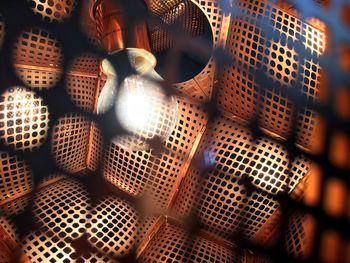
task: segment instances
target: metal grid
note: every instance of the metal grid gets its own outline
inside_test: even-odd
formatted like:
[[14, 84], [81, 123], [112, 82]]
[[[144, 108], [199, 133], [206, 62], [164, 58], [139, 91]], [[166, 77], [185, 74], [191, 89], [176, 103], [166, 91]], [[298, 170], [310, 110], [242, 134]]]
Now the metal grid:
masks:
[[[347, 88], [348, 82], [342, 67], [339, 71], [327, 68], [331, 82], [336, 87], [331, 91], [327, 90], [330, 102], [320, 106], [318, 99], [322, 91], [319, 83], [320, 73], [319, 62], [324, 68], [325, 64], [319, 57], [330, 63], [335, 69], [339, 69], [336, 59], [332, 60], [327, 53], [323, 53], [325, 40], [324, 34], [276, 7], [261, 1], [246, 1], [232, 2], [239, 12], [212, 1], [201, 1], [199, 6], [222, 23], [216, 24], [219, 33], [213, 35], [221, 37], [225, 36], [220, 28], [226, 29], [221, 8], [231, 14], [227, 50], [233, 57], [233, 63], [223, 69], [223, 75], [217, 75], [222, 80], [219, 86], [219, 99], [210, 101], [208, 109], [211, 122], [206, 131], [195, 160], [182, 184], [181, 179], [185, 174], [193, 153], [192, 146], [196, 146], [201, 136], [202, 127], [206, 124], [206, 115], [200, 121], [203, 126], [194, 125], [196, 134], [189, 139], [190, 143], [187, 150], [187, 133], [193, 126], [186, 121], [193, 122], [193, 106], [188, 107], [181, 127], [171, 139], [173, 143], [167, 142], [165, 153], [153, 156], [153, 152], [127, 152], [112, 145], [106, 150], [111, 154], [118, 153], [111, 162], [114, 166], [113, 175], [114, 184], [125, 191], [137, 195], [138, 187], [131, 186], [134, 182], [125, 174], [121, 181], [116, 175], [117, 161], [124, 158], [120, 171], [140, 169], [151, 173], [146, 176], [152, 183], [155, 178], [157, 186], [144, 183], [143, 187], [154, 194], [151, 204], [163, 208], [167, 208], [180, 187], [180, 192], [175, 202], [175, 209], [181, 215], [194, 210], [206, 229], [219, 233], [246, 249], [255, 250], [256, 244], [247, 240], [257, 235], [263, 224], [277, 215], [277, 221], [286, 224], [279, 236], [276, 229], [277, 244], [265, 248], [265, 242], [258, 246], [259, 251], [270, 256], [277, 262], [298, 261], [300, 257], [315, 261], [321, 259], [325, 262], [345, 259], [345, 243], [348, 239], [348, 218], [345, 214], [345, 202], [348, 165], [346, 157], [347, 147], [336, 147], [347, 143], [347, 109], [337, 106], [337, 112], [331, 111], [334, 95], [337, 90], [338, 85]], [[86, 159], [81, 156], [87, 153], [99, 152], [99, 149], [87, 150], [85, 144], [96, 145], [103, 136], [93, 135], [90, 118], [73, 113], [64, 118], [73, 119], [73, 115], [86, 124], [70, 126], [83, 136], [79, 138], [58, 128], [60, 123], [53, 129], [52, 142], [54, 155], [58, 165], [70, 172], [74, 173], [86, 167]], [[189, 256], [193, 252], [198, 260], [207, 257], [215, 259], [220, 249], [232, 254], [234, 250], [208, 238], [208, 242], [203, 245], [201, 233], [169, 230], [165, 235], [163, 227], [153, 238], [142, 253], [141, 259], [149, 260], [162, 257], [174, 259], [176, 254], [167, 253], [178, 247], [162, 247], [172, 243], [166, 241], [176, 239]], [[32, 232], [25, 240], [23, 250], [34, 262], [79, 257], [73, 253], [75, 249], [70, 242], [61, 240], [48, 228], [50, 233]], [[215, 219], [224, 217], [216, 211], [218, 204], [229, 187], [225, 180], [232, 180], [227, 175], [230, 165], [237, 166], [238, 178], [233, 178], [237, 187], [234, 193], [238, 199], [237, 207], [241, 208], [239, 216], [247, 220], [235, 220], [233, 227], [224, 229]], [[241, 99], [231, 108], [225, 108], [230, 112], [250, 122], [244, 128], [229, 120], [225, 127], [220, 128], [222, 118], [215, 115], [215, 102], [225, 109], [224, 99], [232, 97], [221, 93], [228, 87], [240, 87], [229, 92]], [[309, 196], [309, 189], [301, 190], [305, 184], [313, 185], [306, 180], [300, 181], [309, 169], [309, 163], [304, 157], [294, 158], [304, 154], [320, 166], [319, 183], [314, 190], [322, 196], [312, 204], [305, 203], [298, 193]], [[38, 67], [47, 67], [48, 71], [65, 73], [64, 69], [60, 70], [60, 63], [51, 65], [39, 53], [34, 57], [28, 56], [27, 49], [22, 47], [23, 60], [18, 58], [18, 49], [15, 50], [15, 68], [27, 69], [22, 65]], [[331, 25], [330, 31], [338, 27], [342, 28], [334, 37], [349, 42], [343, 33], [349, 31], [338, 24], [340, 20], [326, 17], [324, 10], [306, 2], [305, 7], [299, 3], [295, 6], [306, 16], [319, 16]], [[269, 173], [269, 165], [275, 165], [285, 172], [286, 181], [282, 180], [283, 175], [275, 173], [281, 181], [259, 172], [258, 164]], [[324, 153], [316, 154], [293, 146], [294, 142], [306, 148], [313, 149], [313, 137], [325, 145]], [[200, 73], [203, 78], [203, 89], [210, 90], [201, 94], [211, 94], [212, 84], [215, 79], [212, 71]], [[89, 259], [94, 262], [99, 259], [108, 262], [113, 261], [104, 253], [92, 254], [86, 253], [78, 260]], [[325, 138], [321, 138], [318, 130], [318, 113], [327, 120]], [[308, 217], [300, 216], [299, 212], [287, 219], [290, 207], [310, 213], [315, 221], [308, 223]], [[45, 83], [44, 77], [39, 77], [44, 83], [22, 80], [30, 85], [40, 88], [55, 86], [57, 82]], [[68, 144], [67, 153], [59, 150], [60, 139], [66, 135], [70, 135], [67, 141], [71, 140], [75, 143]], [[181, 164], [175, 163], [175, 167], [182, 167], [173, 169], [172, 159], [179, 144], [182, 151]], [[225, 149], [231, 146], [233, 154], [236, 148], [240, 153], [236, 161], [225, 156]], [[24, 35], [23, 46], [29, 38], [33, 47], [45, 50], [46, 46], [38, 46], [36, 38]], [[53, 61], [63, 55], [55, 48], [46, 54]], [[227, 142], [228, 134], [233, 130], [239, 138], [236, 143]], [[256, 257], [250, 262], [266, 262], [270, 260], [256, 252]], [[337, 206], [330, 201], [328, 196], [334, 196], [335, 190], [343, 189], [337, 197]], [[235, 31], [241, 30], [243, 36], [237, 41], [231, 42], [234, 34], [229, 33]], [[167, 182], [167, 169], [175, 174], [175, 181]], [[237, 43], [245, 43], [240, 52], [231, 53]], [[259, 159], [248, 172], [244, 169], [255, 157]], [[312, 238], [306, 233], [305, 224], [313, 225]], [[259, 38], [259, 47], [254, 49], [248, 41], [255, 41], [255, 37]], [[265, 153], [270, 158], [280, 158], [281, 162], [274, 163], [270, 160], [263, 160]], [[43, 37], [39, 42], [45, 43], [45, 33], [40, 29], [34, 33]], [[339, 179], [338, 184], [333, 184], [331, 188], [328, 181], [335, 176]], [[258, 153], [243, 153], [242, 146], [253, 149]], [[268, 136], [279, 139], [279, 135], [288, 140], [275, 141]], [[292, 196], [295, 200], [287, 196], [295, 186], [296, 190]], [[327, 51], [334, 55], [334, 46], [327, 47]], [[54, 124], [62, 114], [53, 114]], [[197, 222], [190, 214], [185, 221]], [[288, 152], [292, 157], [279, 156], [283, 152]], [[11, 20], [7, 16], [6, 25], [11, 27]], [[206, 253], [195, 254], [201, 247]], [[258, 123], [263, 129], [258, 128], [254, 118], [259, 119]], [[98, 168], [98, 155], [93, 166]], [[261, 85], [261, 73], [266, 84]], [[227, 262], [239, 262], [239, 259], [231, 259]], [[165, 229], [173, 229], [176, 227], [167, 225]], [[47, 100], [46, 93], [38, 92]], [[240, 170], [240, 166], [248, 175], [245, 176]], [[289, 91], [296, 86], [294, 95]], [[61, 247], [67, 249], [59, 255]], [[192, 97], [201, 100], [206, 96]], [[298, 114], [296, 118], [293, 114], [295, 108]], [[261, 55], [262, 59], [251, 59]], [[239, 57], [250, 55], [249, 59]], [[79, 148], [79, 155], [73, 152]], [[309, 44], [309, 34], [313, 39]], [[306, 53], [301, 47], [306, 45]], [[266, 137], [262, 136], [261, 132], [266, 132]], [[67, 124], [61, 119], [63, 127]], [[216, 16], [216, 7], [220, 15]], [[192, 87], [195, 80], [190, 80]], [[342, 92], [345, 102], [347, 97]], [[193, 105], [198, 105], [188, 102], [183, 103]], [[216, 149], [213, 154], [209, 149]], [[318, 42], [314, 47], [312, 41]], [[200, 201], [203, 196], [208, 199]], [[298, 69], [292, 66], [297, 63]], [[326, 115], [325, 108], [330, 110]], [[71, 112], [77, 110], [70, 107]], [[310, 244], [313, 249], [308, 251]], [[7, 4], [1, 3], [1, 8]], [[272, 149], [278, 151], [273, 154]], [[142, 184], [141, 180], [135, 182]], [[334, 76], [339, 76], [336, 81]], [[245, 136], [250, 138], [240, 139]], [[274, 168], [273, 172], [279, 171]], [[166, 169], [160, 166], [165, 165]]]
[[164, 151], [159, 155], [154, 151], [142, 151], [132, 152], [119, 147], [111, 142], [106, 149], [104, 158], [103, 173], [104, 177], [114, 185], [131, 194], [136, 196], [147, 193], [151, 194], [152, 204], [160, 209], [165, 209], [168, 207], [177, 185], [179, 184], [183, 172], [182, 168], [185, 164], [197, 137], [202, 128], [205, 124], [205, 115], [199, 106], [188, 102], [179, 100], [178, 105], [179, 110], [177, 123], [175, 129], [172, 134], [166, 142]]
[[237, 253], [231, 248], [225, 247], [210, 240], [200, 236], [192, 239], [191, 237], [187, 235], [185, 230], [173, 224], [165, 223], [154, 238], [153, 238], [148, 246], [144, 251], [140, 258], [140, 262], [185, 262], [189, 261], [194, 262], [244, 262], [244, 257]]
[[4, 216], [0, 216], [0, 233], [2, 237], [0, 241], [0, 245], [2, 249], [0, 251], [0, 261], [4, 263], [8, 263], [10, 262], [11, 254], [11, 249], [13, 249], [13, 245], [15, 242], [19, 242], [18, 235], [15, 224], [8, 218]]
[[[6, 216], [13, 216], [19, 214], [23, 212], [28, 208], [30, 200], [29, 196], [27, 196], [17, 197], [17, 194], [15, 199], [12, 201], [7, 200], [5, 201], [6, 203], [1, 204], [0, 209], [0, 214]], [[26, 192], [20, 192], [18, 195], [21, 195], [25, 193]]]
[[[177, 88], [185, 94], [193, 98], [201, 101], [206, 100], [211, 97], [214, 82], [215, 66], [215, 62], [214, 58], [210, 58], [206, 66], [198, 75], [191, 79], [185, 82], [176, 84], [176, 88]], [[212, 0], [197, 1], [197, 0], [192, 2], [194, 3], [203, 11], [210, 23], [213, 36], [213, 48], [223, 46], [226, 38], [225, 32], [226, 24], [228, 20], [225, 18], [218, 0], [210, 1]]]
[[[31, 194], [34, 187], [32, 186], [34, 179], [31, 172], [29, 170], [27, 165], [23, 166], [27, 169], [27, 174], [25, 174], [29, 182], [25, 184], [21, 185], [21, 191], [17, 193], [14, 198], [10, 198], [1, 203], [0, 210], [0, 214], [8, 217], [20, 215], [20, 214], [25, 212], [32, 203], [34, 196]], [[36, 185], [38, 188], [43, 187], [57, 181], [65, 178], [65, 175], [56, 174], [52, 174], [44, 178]], [[18, 167], [22, 167], [23, 161], [22, 162], [15, 158], [15, 162], [13, 162], [12, 169], [16, 168], [16, 164]], [[15, 169], [17, 170], [12, 170], [12, 174], [18, 173], [21, 169]]]
[[99, 67], [101, 60], [99, 57], [93, 54], [86, 53], [78, 56], [74, 58], [70, 65], [70, 71], [77, 72], [78, 72], [82, 75], [89, 74], [97, 78], [99, 73]]
[[60, 79], [60, 75], [62, 75], [58, 72], [52, 72], [40, 70], [22, 68], [18, 67], [20, 68], [17, 68], [17, 73], [20, 79], [27, 85], [32, 88], [41, 90], [42, 89], [48, 89], [52, 87], [57, 84], [57, 83]]
[[46, 30], [38, 28], [33, 28], [28, 31], [24, 31], [18, 38], [13, 48], [13, 64], [21, 64], [28, 65], [45, 67], [49, 69], [56, 68], [60, 68], [62, 64], [63, 56], [60, 46], [54, 35]]
[[[260, 126], [284, 138], [288, 138], [292, 132], [293, 124], [297, 123], [297, 134], [296, 143], [306, 148], [315, 148], [313, 138], [318, 131], [317, 115], [311, 106], [303, 107], [298, 115], [297, 121], [293, 121], [294, 102], [287, 95], [286, 89], [297, 89], [312, 102], [319, 98], [321, 93], [320, 78], [321, 69], [317, 58], [325, 51], [326, 39], [325, 34], [317, 29], [264, 1], [247, 1], [238, 1], [237, 6], [241, 10], [232, 16], [230, 28], [227, 39], [228, 52], [232, 57], [233, 64], [224, 68], [219, 90], [218, 101], [220, 106], [238, 116], [247, 120], [259, 115], [259, 122]], [[288, 42], [300, 41], [306, 51], [310, 53], [310, 57], [300, 56], [298, 49]], [[262, 71], [270, 85], [262, 86], [256, 82], [258, 68]], [[262, 22], [269, 23], [269, 28], [263, 27]], [[272, 37], [276, 31], [281, 37]], [[281, 86], [281, 90], [276, 90], [273, 86]]]
[[[218, 1], [205, 0], [207, 1], [148, 1], [149, 8], [154, 14], [161, 15], [159, 14], [166, 15], [165, 9], [169, 12], [168, 16], [165, 16], [164, 20], [169, 22], [176, 18], [170, 15], [173, 9], [182, 5], [183, 6], [188, 5], [191, 10], [187, 10], [185, 6], [181, 8], [189, 13], [184, 16], [183, 20], [192, 20], [191, 17], [195, 18], [194, 21], [198, 22], [201, 26], [207, 18], [209, 22], [213, 36], [213, 46], [216, 47], [223, 45], [226, 37], [224, 32], [226, 27], [227, 19], [225, 19]], [[211, 96], [214, 81], [215, 63], [214, 59], [210, 58], [204, 69], [197, 75], [194, 78], [181, 83], [177, 83], [175, 86], [179, 91], [182, 94], [201, 101], [206, 100]], [[156, 25], [154, 31], [153, 42], [155, 47], [160, 46], [164, 49], [163, 41], [170, 45], [171, 41], [169, 38], [169, 32], [165, 32], [166, 30], [161, 27]], [[195, 35], [204, 30], [204, 29], [199, 30], [199, 32], [195, 26], [195, 30], [187, 29], [190, 34]], [[165, 19], [170, 16], [174, 19]]]
[[44, 143], [47, 135], [49, 116], [48, 109], [41, 98], [33, 92], [23, 87], [14, 87], [9, 89], [0, 96], [0, 136], [3, 143], [11, 146], [18, 150], [32, 150], [39, 147]]
[[[118, 136], [114, 139], [115, 143], [123, 147], [133, 151], [138, 150], [144, 150], [149, 148], [152, 140], [158, 139], [164, 141], [171, 133], [175, 127], [177, 119], [178, 105], [175, 97], [168, 97], [161, 88], [154, 82], [137, 75], [133, 75], [126, 78], [121, 86], [119, 93], [120, 98], [117, 101], [117, 117], [126, 130], [127, 130], [131, 133]], [[140, 105], [133, 104], [129, 102], [133, 98], [130, 94], [131, 91], [137, 94], [148, 107], [150, 112], [148, 116], [141, 111], [148, 109]], [[134, 122], [130, 123], [130, 118], [134, 118], [126, 109], [130, 107], [139, 107], [140, 110], [133, 109], [133, 115], [137, 114], [143, 116], [148, 121], [143, 126], [138, 123], [145, 120], [138, 119], [138, 122]], [[149, 94], [149, 97], [142, 95], [145, 93]]]
[[223, 246], [212, 241], [203, 236], [200, 235], [193, 239], [187, 235], [185, 229], [170, 223], [165, 223], [144, 251], [140, 258], [140, 262], [185, 262], [189, 260], [192, 262], [201, 262], [205, 261], [210, 262], [243, 262], [244, 256], [239, 253], [232, 248]]
[[6, 233], [10, 239], [14, 241], [19, 242], [19, 238], [18, 233], [16, 229], [16, 227], [13, 221], [9, 218], [4, 216], [0, 216], [0, 223], [1, 227]]
[[[193, 2], [189, 1], [181, 1], [175, 5], [173, 5], [168, 9], [165, 12], [161, 13], [162, 8], [160, 3], [156, 3], [153, 0], [150, 6], [150, 12], [157, 14], [164, 24], [171, 25], [177, 23], [184, 31], [184, 33], [193, 36], [200, 35], [204, 33], [204, 23], [206, 18], [204, 14]], [[159, 23], [154, 24], [150, 22], [150, 34], [151, 42], [155, 44], [152, 45], [152, 51], [156, 53], [170, 48], [175, 44], [174, 40], [166, 29], [158, 25]], [[160, 11], [156, 9], [160, 7]]]
[[57, 236], [63, 239], [69, 238], [70, 239], [75, 239], [79, 237], [84, 233], [87, 220], [87, 215], [90, 208], [90, 202], [88, 193], [84, 187], [75, 181], [69, 179], [51, 185], [43, 189], [37, 193], [34, 201], [33, 210], [32, 208], [36, 221], [41, 225], [41, 229], [46, 232], [51, 231]]
[[20, 34], [13, 48], [13, 63], [18, 77], [27, 85], [33, 88], [42, 89], [49, 89], [57, 84], [61, 77], [63, 55], [59, 43], [52, 34], [45, 30], [37, 28], [33, 28]]
[[1, 192], [0, 199], [0, 203], [5, 203], [6, 199], [11, 199], [20, 194], [24, 192], [28, 192], [32, 190], [33, 186], [33, 181], [30, 169], [30, 167], [26, 165], [25, 161], [19, 159], [18, 157], [5, 152], [0, 152], [1, 163], [0, 170], [1, 171], [0, 176], [0, 194]]
[[70, 75], [70, 73], [67, 77], [67, 85], [66, 83], [67, 91], [70, 96], [72, 101], [79, 107], [87, 112], [93, 112], [94, 108], [95, 98], [96, 86], [97, 78], [83, 76], [75, 75]]
[[75, 0], [63, 0], [65, 1], [59, 0], [30, 0], [29, 3], [32, 9], [36, 14], [40, 14], [43, 19], [47, 19], [49, 21], [56, 21], [61, 22], [65, 19], [69, 18], [71, 13], [74, 9], [75, 4]]
[[[213, 38], [213, 49], [221, 47], [225, 45], [226, 37], [228, 22], [229, 21], [226, 16], [223, 12], [223, 9], [220, 5], [219, 1], [217, 0], [212, 1], [208, 0], [202, 1], [197, 0], [193, 2], [196, 3], [206, 15], [208, 18], [212, 28]], [[187, 86], [187, 83], [191, 83], [191, 81], [195, 82], [192, 84], [202, 89], [205, 95], [204, 98], [205, 100], [211, 97], [214, 84], [216, 67], [216, 62], [213, 56], [208, 62], [205, 68], [196, 76], [190, 81], [176, 85], [180, 89]], [[193, 96], [193, 98], [198, 99], [198, 97]]]
[[153, 1], [146, 1], [146, 3], [148, 6], [150, 11], [155, 14], [155, 15], [160, 16], [165, 13], [177, 6], [184, 1], [182, 0], [171, 0], [167, 1], [161, 0], [157, 0]]
[[[35, 216], [35, 220], [39, 223], [39, 228], [25, 237], [23, 241], [22, 248], [25, 255], [34, 262], [41, 262], [47, 260], [75, 260], [78, 262], [95, 262], [100, 259], [104, 262], [117, 262], [114, 258], [117, 256], [122, 256], [133, 250], [138, 238], [146, 233], [154, 222], [154, 218], [143, 220], [142, 224], [142, 228], [139, 228], [140, 222], [139, 216], [136, 210], [126, 201], [120, 198], [112, 197], [107, 197], [100, 200], [97, 204], [92, 207], [87, 189], [79, 183], [71, 179], [64, 179], [59, 181], [41, 189], [36, 195], [33, 207], [33, 212]], [[83, 238], [86, 233], [86, 240], [93, 246], [92, 253], [79, 254], [75, 252], [76, 249], [71, 241], [79, 238]]]
[[[175, 205], [175, 210], [182, 215], [187, 215], [196, 211], [201, 222], [210, 230], [227, 237], [231, 236], [240, 229], [248, 238], [254, 238], [256, 233], [267, 221], [275, 211], [278, 206], [276, 195], [285, 191], [290, 193], [310, 169], [310, 162], [301, 156], [292, 161], [288, 156], [285, 147], [267, 138], [262, 137], [254, 140], [248, 129], [229, 119], [223, 117], [208, 125], [197, 151], [197, 159], [204, 155], [204, 163], [200, 163], [197, 167], [191, 167], [182, 187], [177, 201]], [[259, 190], [254, 193], [250, 194], [245, 185], [248, 181]], [[202, 169], [212, 169], [208, 174], [202, 175]]]
[[22, 242], [22, 246], [23, 254], [32, 262], [57, 262], [59, 259], [59, 262], [75, 262], [79, 263], [88, 262], [94, 263], [99, 262], [114, 262], [116, 263], [119, 262], [102, 254], [98, 253], [86, 253], [82, 255], [78, 255], [74, 252], [74, 248], [69, 244], [55, 236], [51, 236], [41, 231], [37, 231], [27, 236], [26, 236]]
[[39, 191], [34, 202], [33, 212], [38, 223], [40, 223], [40, 227], [26, 236], [22, 241], [22, 249], [24, 254], [33, 262], [50, 262], [59, 260], [62, 262], [70, 262], [74, 259], [74, 262], [118, 262], [98, 252], [86, 252], [82, 254], [75, 252], [75, 247], [68, 241], [82, 236], [86, 231], [86, 227], [90, 221], [91, 208], [89, 195], [84, 186], [73, 180], [69, 179], [64, 180], [57, 182]]
[[86, 160], [88, 137], [90, 125], [90, 120], [85, 116], [80, 115], [75, 113], [71, 113], [62, 118], [60, 118], [56, 124], [53, 129], [52, 138], [53, 138], [51, 148], [52, 146], [52, 155], [58, 167], [59, 167], [70, 173], [74, 173], [82, 171], [86, 168]]
[[101, 252], [110, 256], [113, 258], [127, 255], [132, 250], [133, 250], [136, 243], [137, 231], [139, 227], [139, 216], [136, 210], [127, 202], [119, 198], [111, 197], [107, 197], [99, 202], [92, 211], [90, 218], [90, 222], [88, 226], [87, 232], [89, 236], [88, 241]]
[[288, 226], [285, 237], [285, 244], [287, 252], [300, 259], [304, 259], [308, 257], [311, 251], [310, 242], [309, 242], [312, 238], [313, 229], [312, 228], [314, 224], [312, 217], [311, 217], [304, 213], [296, 212], [291, 214], [288, 220]]
[[143, 246], [145, 242], [147, 245], [147, 241], [150, 240], [156, 229], [158, 224], [163, 221], [161, 216], [153, 215], [151, 212], [151, 215], [147, 215], [147, 213], [143, 213], [145, 214], [141, 214], [139, 222], [140, 222], [137, 232], [136, 240], [135, 245], [136, 243], [136, 249], [135, 251], [136, 255], [140, 255], [138, 254], [143, 251]]

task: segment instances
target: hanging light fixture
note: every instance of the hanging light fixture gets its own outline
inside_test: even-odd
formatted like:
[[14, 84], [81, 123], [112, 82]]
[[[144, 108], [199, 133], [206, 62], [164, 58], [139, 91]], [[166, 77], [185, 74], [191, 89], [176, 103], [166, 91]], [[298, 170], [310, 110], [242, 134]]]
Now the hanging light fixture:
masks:
[[[102, 28], [102, 46], [110, 54], [116, 54], [122, 50], [126, 50], [130, 64], [136, 74], [129, 75], [123, 81], [119, 81], [118, 74], [107, 59], [103, 60], [101, 67], [105, 75], [107, 75], [107, 80], [99, 95], [97, 109], [97, 114], [102, 114], [113, 108], [116, 117], [122, 127], [127, 133], [115, 137], [111, 140], [118, 145], [129, 150], [146, 150], [151, 148], [149, 141], [156, 139], [164, 142], [171, 134], [176, 125], [178, 109], [177, 101], [175, 97], [166, 95], [159, 83], [163, 80], [154, 69], [157, 63], [155, 56], [149, 52], [150, 48], [148, 37], [146, 24], [140, 21], [133, 25], [132, 35], [127, 38], [124, 31], [126, 24], [127, 15], [123, 5], [115, 1], [105, 0], [97, 2], [92, 9], [92, 17], [98, 21]], [[118, 28], [118, 32], [115, 32], [114, 28]], [[113, 30], [109, 27], [113, 24]]]
[[118, 77], [111, 64], [106, 59], [102, 63], [102, 70], [107, 76], [107, 80], [98, 99], [97, 114], [103, 114], [113, 106], [117, 118], [121, 125], [129, 133], [125, 135], [115, 137], [112, 141], [122, 147], [132, 150], [145, 150], [150, 148], [149, 141], [157, 137], [161, 141], [165, 141], [171, 134], [176, 125], [178, 108], [177, 101], [175, 97], [167, 95], [158, 83], [162, 78], [158, 75], [154, 69], [156, 61], [153, 55], [145, 50], [141, 49], [132, 48], [127, 50], [129, 60], [132, 66], [138, 74], [131, 75], [125, 78], [123, 82], [118, 86]]

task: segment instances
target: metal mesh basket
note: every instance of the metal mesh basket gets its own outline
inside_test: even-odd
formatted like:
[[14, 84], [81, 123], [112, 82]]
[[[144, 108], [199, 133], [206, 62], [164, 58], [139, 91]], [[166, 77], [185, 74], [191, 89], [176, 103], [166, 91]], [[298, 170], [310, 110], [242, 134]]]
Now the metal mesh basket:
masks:
[[[350, 262], [349, 236], [348, 177], [350, 165], [349, 142], [350, 94], [349, 90], [350, 50], [350, 3], [334, 1], [184, 0], [173, 1], [149, 0], [134, 5], [124, 0], [114, 1], [123, 9], [123, 27], [117, 28], [114, 10], [102, 8], [107, 1], [12, 0], [0, 1], [0, 262], [289, 262]], [[147, 24], [151, 51], [156, 53], [167, 49], [171, 50], [161, 87], [166, 94], [175, 96], [178, 108], [175, 127], [166, 141], [151, 141], [149, 150], [124, 149], [111, 140], [115, 135], [124, 136], [122, 129], [113, 134], [114, 120], [107, 114], [97, 115], [97, 102], [107, 79], [100, 62], [107, 56], [117, 71], [132, 67], [121, 55], [108, 54], [105, 47], [116, 47], [114, 34], [124, 34], [125, 40], [137, 31], [144, 37], [147, 27], [139, 27], [141, 23]], [[185, 48], [208, 60], [194, 78], [178, 83], [173, 83], [178, 52]], [[208, 43], [196, 39], [208, 29], [213, 37]]]

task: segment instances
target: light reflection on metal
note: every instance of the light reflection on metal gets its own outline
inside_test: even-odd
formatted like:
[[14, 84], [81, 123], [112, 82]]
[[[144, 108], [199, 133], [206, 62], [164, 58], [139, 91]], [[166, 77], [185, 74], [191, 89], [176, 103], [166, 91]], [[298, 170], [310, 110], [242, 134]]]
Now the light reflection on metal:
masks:
[[14, 87], [7, 90], [5, 93], [0, 96], [1, 100], [0, 105], [0, 137], [7, 145], [11, 145], [18, 150], [31, 150], [40, 146], [45, 140], [47, 134], [49, 115], [47, 106], [45, 106], [43, 100], [33, 92], [23, 87]]
[[[111, 52], [129, 47], [147, 49], [145, 50], [150, 50], [148, 39], [147, 27], [144, 21], [140, 21], [136, 24], [133, 25], [133, 28], [126, 28], [127, 18], [127, 12], [122, 4], [117, 1], [109, 0], [104, 0], [96, 2], [91, 11], [93, 16], [95, 20], [98, 25], [101, 36], [101, 45], [106, 51]], [[126, 36], [126, 32], [131, 32], [131, 36]], [[138, 4], [142, 4], [141, 2]]]

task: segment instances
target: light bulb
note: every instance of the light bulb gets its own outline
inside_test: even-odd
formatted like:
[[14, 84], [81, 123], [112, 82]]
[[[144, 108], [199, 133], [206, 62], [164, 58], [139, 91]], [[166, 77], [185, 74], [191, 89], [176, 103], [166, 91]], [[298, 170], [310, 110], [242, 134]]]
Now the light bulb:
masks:
[[159, 84], [155, 80], [162, 80], [153, 68], [155, 65], [155, 59], [152, 54], [144, 50], [134, 49], [130, 49], [128, 52], [130, 63], [139, 74], [128, 76], [117, 89], [118, 80], [117, 75], [112, 66], [106, 59], [103, 63], [102, 67], [107, 75], [107, 81], [101, 92], [98, 102], [97, 113], [100, 114], [105, 112], [114, 106], [116, 116], [121, 125], [129, 134], [119, 136], [113, 139], [113, 142], [124, 148], [131, 150], [145, 150], [150, 148], [148, 141], [156, 137], [164, 142], [171, 134], [176, 124], [178, 108], [177, 101], [173, 96], [167, 96]]
[[118, 94], [117, 103], [115, 108], [117, 117], [123, 127], [133, 134], [131, 137], [127, 136], [119, 141], [120, 145], [125, 146], [130, 149], [146, 149], [150, 146], [147, 145], [147, 140], [156, 137], [164, 140], [169, 137], [176, 123], [178, 110], [176, 98], [172, 97], [168, 98], [160, 86], [154, 82], [153, 82], [138, 75], [132, 75], [124, 80], [121, 86], [120, 93]]
[[152, 112], [158, 110], [154, 107], [157, 105], [152, 104], [152, 98], [149, 94], [153, 92], [153, 90], [158, 88], [148, 81], [144, 80], [140, 77], [136, 75], [136, 76], [129, 77], [125, 80], [120, 93], [116, 109], [116, 113], [118, 118], [129, 130], [134, 131], [140, 130], [144, 127], [151, 121], [152, 117]]

